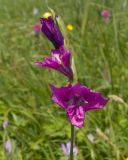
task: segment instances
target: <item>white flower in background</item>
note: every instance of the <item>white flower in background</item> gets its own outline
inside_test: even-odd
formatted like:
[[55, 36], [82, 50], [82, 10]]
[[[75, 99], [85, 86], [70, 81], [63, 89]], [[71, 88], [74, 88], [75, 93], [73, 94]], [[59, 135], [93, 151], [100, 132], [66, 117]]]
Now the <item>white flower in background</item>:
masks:
[[106, 128], [105, 131], [105, 133], [109, 135], [111, 131], [111, 128]]
[[126, 9], [127, 5], [128, 5], [127, 0], [124, 0], [122, 4], [123, 9]]
[[39, 13], [39, 9], [37, 8], [33, 8], [33, 15], [37, 15]]
[[87, 133], [87, 138], [93, 143], [95, 138], [93, 134], [89, 133], [88, 135]]
[[6, 129], [7, 128], [9, 123], [8, 120], [5, 120], [3, 123], [3, 128]]

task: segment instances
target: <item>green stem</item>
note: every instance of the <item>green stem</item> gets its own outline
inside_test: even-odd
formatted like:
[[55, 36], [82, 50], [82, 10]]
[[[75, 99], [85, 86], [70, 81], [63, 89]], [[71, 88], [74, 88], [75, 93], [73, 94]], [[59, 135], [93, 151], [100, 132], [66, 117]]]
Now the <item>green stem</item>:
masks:
[[71, 123], [71, 141], [70, 154], [69, 160], [73, 160], [73, 150], [74, 142], [75, 132], [74, 127]]

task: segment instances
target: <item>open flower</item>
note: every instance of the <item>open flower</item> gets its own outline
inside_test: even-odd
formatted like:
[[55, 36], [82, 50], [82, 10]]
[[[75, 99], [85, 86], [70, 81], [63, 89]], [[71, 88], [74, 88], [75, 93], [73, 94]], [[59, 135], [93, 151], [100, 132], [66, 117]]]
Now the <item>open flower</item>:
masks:
[[85, 112], [92, 110], [99, 109], [103, 108], [103, 107], [108, 101], [108, 99], [102, 97], [101, 93], [97, 92], [94, 91], [78, 83], [73, 86], [71, 84], [67, 85], [69, 86], [63, 87], [58, 88], [52, 85], [50, 85], [52, 92], [52, 100], [56, 103], [62, 108], [66, 110], [67, 115], [72, 125], [73, 125], [80, 128], [83, 127], [84, 123], [84, 121], [85, 115], [84, 117]]
[[37, 62], [35, 64], [42, 67], [46, 67], [57, 70], [58, 71], [62, 73], [66, 76], [70, 78], [69, 79], [73, 80], [73, 75], [70, 63], [70, 58], [71, 54], [70, 54], [69, 50], [65, 49], [62, 45], [59, 49], [51, 50], [51, 56], [47, 57], [45, 57], [45, 59], [43, 61]]
[[[61, 144], [62, 152], [63, 150], [64, 155], [68, 157], [70, 155], [70, 151], [71, 143], [69, 140], [66, 144]], [[75, 145], [73, 148], [73, 154], [76, 155], [77, 155], [78, 151], [77, 147]]]
[[41, 18], [40, 20], [42, 25], [41, 29], [42, 31], [48, 39], [52, 42], [56, 49], [60, 48], [60, 46], [64, 45], [64, 39], [59, 29], [55, 24], [54, 21], [51, 16], [47, 18]]

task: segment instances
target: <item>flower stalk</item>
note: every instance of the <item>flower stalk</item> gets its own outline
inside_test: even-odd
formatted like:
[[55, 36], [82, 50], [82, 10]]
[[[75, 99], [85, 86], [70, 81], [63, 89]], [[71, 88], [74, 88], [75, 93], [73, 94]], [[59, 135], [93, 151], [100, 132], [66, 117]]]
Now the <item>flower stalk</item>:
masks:
[[[75, 144], [75, 130], [74, 125], [71, 124], [71, 142], [70, 151], [70, 155], [69, 160], [73, 160], [74, 159], [73, 148]], [[77, 82], [77, 73], [74, 59], [73, 54], [72, 57], [72, 63], [71, 67], [73, 71], [73, 75], [74, 77], [73, 81], [70, 82], [73, 84], [73, 82]]]
[[73, 125], [71, 123], [71, 142], [70, 151], [70, 155], [69, 160], [73, 160], [73, 149], [75, 138], [75, 129]]
[[[42, 18], [40, 19], [41, 23], [41, 30], [44, 34], [52, 43], [55, 49], [51, 49], [51, 53], [50, 56], [46, 56], [43, 61], [39, 61], [35, 63], [37, 65], [42, 67], [46, 67], [57, 71], [68, 77], [70, 83], [66, 86], [57, 87], [53, 85], [50, 85], [50, 90], [51, 88], [52, 95], [51, 99], [63, 109], [67, 110], [66, 111], [67, 116], [71, 125], [71, 143], [69, 148], [69, 143], [65, 147], [62, 143], [62, 149], [63, 147], [64, 153], [68, 156], [69, 160], [73, 160], [74, 158], [75, 148], [73, 151], [73, 149], [75, 145], [75, 127], [81, 128], [84, 126], [85, 112], [92, 110], [98, 109], [102, 109], [104, 106], [108, 101], [108, 99], [103, 97], [101, 93], [99, 92], [94, 91], [87, 87], [80, 84], [78, 81], [76, 68], [73, 55], [71, 55], [70, 50], [65, 47], [65, 41], [63, 36], [58, 25], [55, 24], [54, 20], [51, 15], [50, 17], [46, 18]], [[72, 66], [71, 63], [71, 56], [72, 58]]]

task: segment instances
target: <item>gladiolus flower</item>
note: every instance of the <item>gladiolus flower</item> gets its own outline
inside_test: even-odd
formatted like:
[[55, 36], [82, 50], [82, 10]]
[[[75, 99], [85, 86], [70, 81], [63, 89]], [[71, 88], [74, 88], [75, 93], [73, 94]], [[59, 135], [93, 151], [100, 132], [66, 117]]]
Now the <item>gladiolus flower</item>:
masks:
[[70, 54], [69, 50], [65, 49], [62, 45], [59, 49], [51, 50], [51, 56], [47, 57], [45, 57], [45, 59], [43, 61], [37, 62], [35, 64], [42, 67], [46, 67], [57, 70], [58, 71], [62, 73], [66, 76], [70, 78], [69, 79], [73, 80], [73, 75], [72, 70], [70, 66], [70, 58], [71, 54]]
[[64, 46], [64, 39], [59, 29], [55, 24], [54, 21], [51, 16], [47, 18], [41, 18], [40, 20], [42, 25], [41, 29], [42, 31], [48, 39], [52, 42], [56, 49], [59, 49], [63, 44]]
[[[65, 144], [61, 144], [62, 152], [63, 150], [64, 155], [68, 157], [70, 155], [70, 151], [71, 143], [70, 141]], [[77, 155], [78, 151], [77, 147], [75, 145], [73, 148], [73, 154], [76, 155]]]
[[102, 97], [101, 93], [94, 91], [90, 89], [85, 86], [83, 86], [78, 83], [73, 86], [71, 84], [67, 85], [69, 86], [63, 87], [58, 88], [52, 85], [49, 87], [51, 87], [52, 95], [52, 100], [56, 103], [62, 108], [65, 109], [70, 122], [71, 122], [71, 124], [79, 128], [83, 127], [84, 123], [84, 121], [85, 115], [84, 117], [85, 112], [92, 110], [99, 109], [103, 108], [103, 107], [108, 101], [108, 99]]

